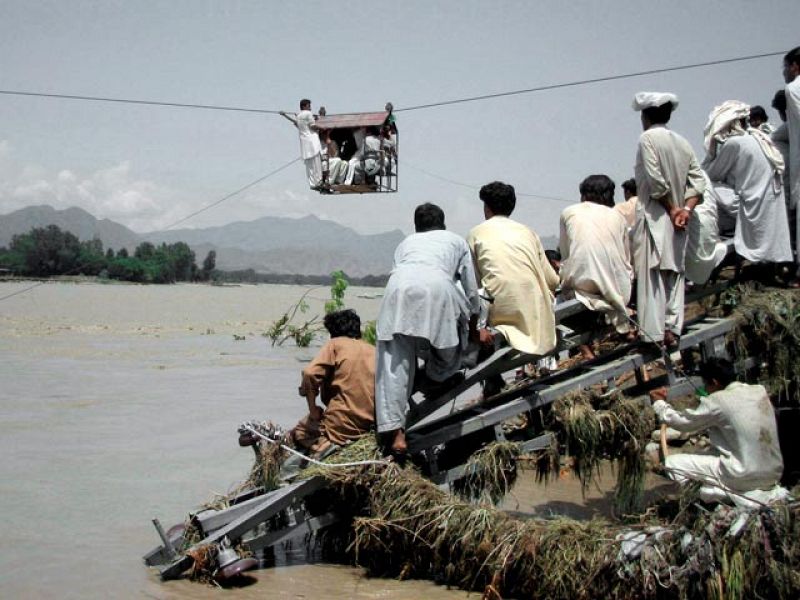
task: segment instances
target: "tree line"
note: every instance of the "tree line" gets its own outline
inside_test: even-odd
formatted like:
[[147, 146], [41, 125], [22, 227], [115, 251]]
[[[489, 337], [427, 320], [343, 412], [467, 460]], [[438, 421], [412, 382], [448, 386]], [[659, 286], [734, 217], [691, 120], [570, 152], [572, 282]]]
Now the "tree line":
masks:
[[61, 230], [56, 224], [41, 228], [34, 228], [27, 233], [15, 235], [8, 247], [0, 247], [0, 267], [20, 276], [46, 277], [61, 275], [83, 275], [135, 282], [152, 283], [171, 283], [181, 281], [203, 281], [211, 279], [215, 266], [216, 253], [212, 250], [206, 257], [201, 268], [196, 265], [194, 253], [186, 243], [179, 242], [157, 246], [150, 242], [143, 242], [136, 247], [132, 256], [125, 247], [115, 252], [112, 248], [105, 249], [99, 238], [81, 242], [72, 232]]

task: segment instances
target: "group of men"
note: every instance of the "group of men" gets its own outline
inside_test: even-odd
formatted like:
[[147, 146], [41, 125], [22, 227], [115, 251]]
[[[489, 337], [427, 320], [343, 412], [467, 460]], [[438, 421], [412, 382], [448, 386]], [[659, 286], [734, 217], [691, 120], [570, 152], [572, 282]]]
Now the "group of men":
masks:
[[[679, 101], [673, 93], [641, 92], [634, 96], [633, 108], [641, 113], [642, 132], [636, 153], [635, 178], [624, 183], [625, 202], [614, 205], [614, 183], [605, 175], [590, 175], [579, 186], [581, 202], [564, 210], [560, 222], [560, 264], [549, 259], [537, 235], [528, 227], [510, 218], [517, 202], [513, 186], [495, 181], [480, 188], [484, 221], [472, 229], [466, 239], [446, 230], [444, 212], [430, 202], [417, 207], [414, 216], [415, 231], [399, 244], [377, 321], [377, 345], [373, 353], [364, 342], [329, 342], [305, 372], [303, 392], [314, 416], [313, 400], [322, 380], [345, 368], [347, 375], [339, 384], [329, 382], [329, 407], [321, 416], [323, 437], [337, 444], [373, 425], [368, 416], [373, 398], [364, 390], [346, 436], [325, 433], [341, 427], [325, 423], [333, 398], [352, 381], [367, 387], [374, 380], [374, 423], [389, 453], [401, 460], [407, 451], [405, 428], [410, 396], [417, 391], [429, 394], [456, 386], [475, 346], [481, 361], [505, 344], [532, 356], [545, 356], [556, 348], [555, 293], [560, 286], [563, 297], [574, 297], [588, 309], [589, 318], [600, 316], [629, 342], [637, 337], [670, 350], [677, 346], [683, 324], [685, 277], [702, 284], [727, 253], [719, 235], [732, 227], [736, 254], [755, 264], [784, 264], [792, 262], [789, 210], [793, 210], [791, 230], [800, 227], [796, 212], [800, 189], [800, 47], [784, 58], [786, 126], [769, 135], [749, 122], [750, 107], [732, 100], [713, 109], [705, 129], [705, 158], [701, 165], [687, 140], [666, 127]], [[758, 463], [720, 446], [720, 450], [753, 467], [746, 474], [761, 485], [779, 476], [779, 456], [772, 412], [763, 410], [766, 393], [760, 386], [756, 386], [760, 411], [771, 424], [765, 473], [760, 473]], [[708, 421], [707, 410], [680, 416], [661, 404], [655, 406], [666, 422], [688, 429]], [[736, 429], [737, 439], [763, 438], [763, 420], [730, 418], [723, 427]], [[731, 397], [740, 403], [748, 390], [734, 386], [729, 371], [715, 375], [723, 406]], [[788, 139], [788, 191], [783, 188], [787, 166], [776, 143]], [[708, 474], [710, 467], [681, 462], [683, 473]], [[503, 382], [496, 379], [485, 382], [484, 397], [495, 394]], [[713, 414], [718, 415], [737, 412], [716, 407]], [[633, 288], [636, 292], [636, 312], [630, 309]], [[793, 284], [798, 272], [792, 267]]]
[[311, 100], [303, 98], [300, 102], [300, 111], [293, 115], [283, 112], [279, 113], [296, 126], [299, 135], [301, 155], [305, 165], [309, 187], [314, 190], [327, 191], [331, 186], [340, 184], [349, 185], [366, 180], [382, 172], [388, 173], [393, 171], [396, 158], [396, 139], [397, 129], [391, 103], [387, 103], [385, 109], [389, 115], [382, 127], [357, 127], [345, 132], [348, 136], [345, 142], [353, 149], [345, 153], [330, 131], [319, 126], [317, 118], [326, 116], [326, 109], [320, 106], [319, 115], [315, 116], [311, 109]]

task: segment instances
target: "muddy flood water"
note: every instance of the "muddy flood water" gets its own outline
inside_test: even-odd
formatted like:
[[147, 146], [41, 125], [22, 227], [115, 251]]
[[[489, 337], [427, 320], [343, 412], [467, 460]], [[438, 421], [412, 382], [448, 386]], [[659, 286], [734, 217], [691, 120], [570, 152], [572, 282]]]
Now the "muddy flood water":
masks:
[[[216, 286], [188, 285], [154, 286], [60, 282], [42, 285], [0, 303], [0, 511], [3, 522], [0, 540], [0, 596], [7, 598], [355, 598], [359, 599], [466, 598], [467, 593], [424, 582], [365, 578], [358, 568], [310, 563], [299, 557], [290, 565], [255, 572], [257, 583], [244, 589], [224, 591], [184, 581], [164, 583], [142, 564], [141, 556], [159, 542], [150, 520], [157, 516], [166, 527], [183, 520], [188, 511], [247, 477], [253, 453], [237, 446], [237, 424], [250, 419], [270, 419], [290, 427], [304, 412], [304, 402], [297, 394], [299, 372], [316, 348], [274, 347], [260, 334], [308, 288], [272, 285]], [[607, 497], [613, 478], [609, 475], [583, 499], [578, 485], [571, 478], [544, 488], [523, 476], [504, 506], [514, 512], [590, 516], [607, 510]], [[380, 289], [349, 288], [346, 302], [367, 320], [377, 316]], [[321, 314], [327, 288], [311, 291], [308, 315]], [[0, 282], [0, 297], [29, 286], [30, 282]]]

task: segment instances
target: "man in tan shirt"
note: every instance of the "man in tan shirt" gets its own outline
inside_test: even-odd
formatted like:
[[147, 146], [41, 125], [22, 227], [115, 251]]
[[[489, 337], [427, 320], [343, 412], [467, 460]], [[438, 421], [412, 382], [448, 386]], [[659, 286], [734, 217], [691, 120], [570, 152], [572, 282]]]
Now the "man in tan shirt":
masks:
[[[475, 262], [479, 284], [492, 299], [488, 312], [488, 329], [481, 329], [480, 334], [481, 344], [487, 347], [496, 346], [494, 338], [498, 333], [514, 349], [532, 355], [545, 355], [556, 347], [556, 333], [553, 303], [555, 289], [559, 282], [559, 277], [550, 265], [538, 236], [528, 227], [509, 218], [515, 207], [516, 198], [513, 186], [500, 182], [493, 182], [482, 187], [479, 194], [484, 206], [485, 221], [472, 229], [466, 238]], [[484, 398], [489, 397], [503, 381], [495, 378], [484, 387]]]
[[[331, 338], [307, 367], [303, 369], [299, 392], [308, 402], [309, 412], [289, 434], [296, 445], [307, 450], [314, 455], [322, 455], [333, 445], [341, 446], [365, 434], [373, 427], [375, 404], [375, 348], [361, 339], [360, 318], [353, 310], [348, 309], [331, 313], [325, 316], [324, 324]], [[316, 404], [317, 395], [321, 399], [324, 409]]]

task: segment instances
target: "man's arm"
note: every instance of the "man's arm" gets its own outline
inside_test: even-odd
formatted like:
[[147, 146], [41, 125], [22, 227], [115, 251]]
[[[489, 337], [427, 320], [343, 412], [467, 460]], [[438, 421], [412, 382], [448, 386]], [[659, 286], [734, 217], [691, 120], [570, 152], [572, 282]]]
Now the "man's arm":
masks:
[[321, 420], [323, 413], [323, 409], [316, 404], [316, 399], [324, 382], [332, 377], [335, 363], [332, 339], [323, 346], [318, 354], [306, 368], [302, 372], [301, 384], [299, 390], [299, 394], [306, 398], [311, 418], [315, 420]]
[[297, 119], [295, 115], [290, 115], [287, 113], [283, 111], [279, 111], [279, 114], [288, 120], [296, 127], [297, 127]]
[[717, 424], [720, 420], [721, 413], [713, 401], [709, 398], [701, 398], [699, 405], [695, 408], [682, 411], [677, 411], [666, 402], [662, 400], [658, 400], [653, 404], [653, 408], [661, 422], [676, 430], [685, 433], [697, 433]]

